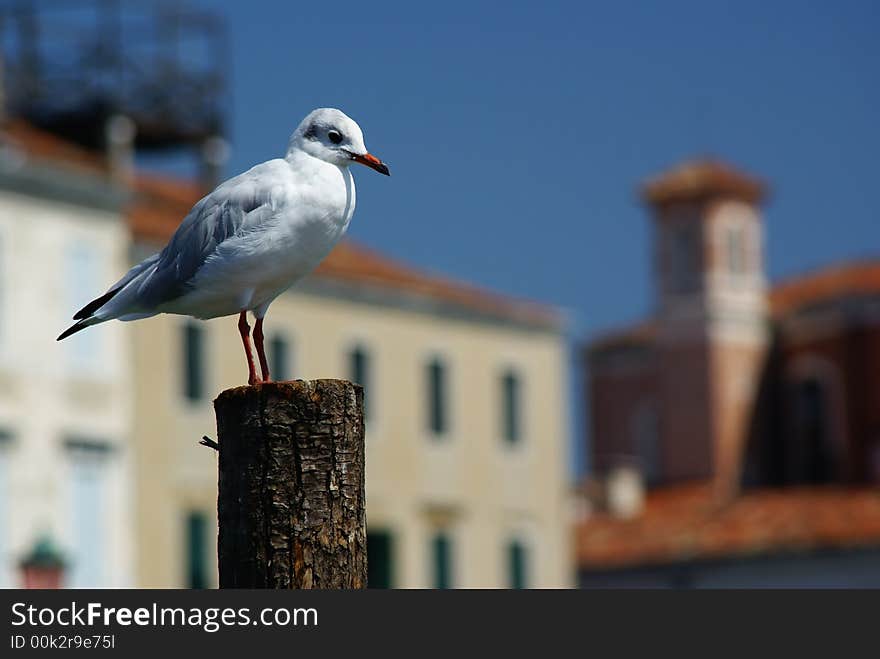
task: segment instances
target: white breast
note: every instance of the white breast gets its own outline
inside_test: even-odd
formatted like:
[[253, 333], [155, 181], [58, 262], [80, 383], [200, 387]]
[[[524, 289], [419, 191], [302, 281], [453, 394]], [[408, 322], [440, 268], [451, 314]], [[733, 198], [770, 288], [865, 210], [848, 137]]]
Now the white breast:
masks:
[[194, 290], [173, 304], [174, 308], [167, 311], [190, 314], [205, 318], [234, 314], [244, 308], [252, 309], [264, 307], [285, 290], [312, 271], [325, 258], [346, 232], [354, 213], [356, 201], [356, 189], [350, 170], [316, 160], [306, 171], [295, 172], [290, 182], [279, 192], [276, 213], [260, 228], [224, 242], [197, 275]]

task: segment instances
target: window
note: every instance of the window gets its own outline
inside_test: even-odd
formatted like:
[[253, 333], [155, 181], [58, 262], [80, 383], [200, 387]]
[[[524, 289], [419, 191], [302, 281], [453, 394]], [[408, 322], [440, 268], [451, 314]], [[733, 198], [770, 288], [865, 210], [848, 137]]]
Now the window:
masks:
[[831, 433], [831, 417], [830, 392], [825, 383], [816, 377], [811, 377], [797, 383], [795, 387], [795, 432], [794, 455], [797, 466], [794, 476], [795, 481], [816, 484], [834, 482], [837, 470], [836, 459]]
[[728, 271], [731, 275], [739, 276], [745, 273], [746, 269], [745, 246], [744, 241], [743, 228], [739, 226], [728, 227], [725, 236], [725, 243], [727, 267]]
[[183, 326], [183, 344], [184, 358], [183, 363], [184, 369], [183, 378], [184, 396], [191, 401], [200, 401], [204, 395], [204, 375], [203, 371], [204, 357], [204, 329], [194, 322], [189, 321]]
[[452, 545], [451, 540], [445, 532], [438, 532], [434, 536], [431, 542], [431, 546], [433, 566], [433, 587], [439, 589], [447, 589], [452, 587]]
[[[85, 242], [78, 242], [68, 248], [65, 259], [64, 275], [67, 292], [66, 308], [76, 311], [102, 292], [101, 269], [101, 254], [97, 248]], [[94, 372], [101, 364], [99, 352], [101, 332], [93, 328], [87, 331], [77, 333], [66, 341], [72, 365], [76, 371]]]
[[633, 448], [643, 476], [648, 485], [656, 485], [660, 479], [661, 471], [660, 437], [659, 432], [659, 420], [656, 408], [649, 399], [640, 403], [630, 421]]
[[869, 449], [869, 465], [869, 482], [880, 485], [880, 438], [875, 438], [873, 445]]
[[106, 516], [104, 504], [107, 498], [106, 485], [108, 454], [111, 447], [105, 442], [77, 438], [67, 440], [66, 446], [71, 458], [70, 471], [70, 518], [72, 525], [71, 570], [70, 585], [75, 588], [92, 588], [105, 586], [106, 535], [104, 525]]
[[521, 399], [521, 386], [519, 376], [514, 371], [506, 371], [501, 378], [501, 421], [504, 440], [510, 444], [516, 444], [521, 439]]
[[392, 537], [389, 531], [368, 531], [367, 537], [368, 588], [392, 588]]
[[280, 334], [275, 334], [271, 339], [269, 343], [269, 365], [272, 378], [277, 381], [283, 381], [291, 378], [291, 371], [288, 341]]
[[695, 289], [697, 283], [698, 255], [697, 235], [693, 226], [679, 226], [670, 229], [669, 237], [668, 270], [670, 279], [669, 285], [673, 293], [686, 293]]
[[508, 584], [509, 588], [516, 589], [520, 589], [527, 588], [527, 551], [525, 545], [517, 539], [508, 543], [507, 550]]
[[372, 398], [370, 365], [370, 357], [365, 347], [359, 345], [352, 349], [349, 354], [349, 376], [351, 381], [364, 387], [364, 419], [369, 421], [372, 404]]
[[435, 435], [442, 435], [448, 431], [447, 374], [446, 366], [438, 357], [428, 363], [426, 371], [426, 389], [427, 393], [428, 427]]
[[207, 587], [207, 544], [208, 522], [207, 515], [200, 511], [191, 511], [187, 517], [186, 522], [186, 562], [187, 587], [193, 589], [202, 589]]

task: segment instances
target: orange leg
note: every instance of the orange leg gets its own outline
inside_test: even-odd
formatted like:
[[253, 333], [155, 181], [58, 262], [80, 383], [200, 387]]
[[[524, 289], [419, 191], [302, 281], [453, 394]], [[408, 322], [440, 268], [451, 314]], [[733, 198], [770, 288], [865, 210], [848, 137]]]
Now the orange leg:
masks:
[[263, 382], [271, 382], [269, 365], [265, 353], [264, 345], [263, 322], [263, 318], [257, 318], [255, 326], [254, 335], [255, 344], [259, 360], [263, 378]]
[[250, 336], [250, 327], [247, 322], [246, 311], [241, 311], [239, 318], [238, 327], [244, 348], [248, 364], [249, 375], [248, 384], [253, 385], [258, 381], [253, 357]]

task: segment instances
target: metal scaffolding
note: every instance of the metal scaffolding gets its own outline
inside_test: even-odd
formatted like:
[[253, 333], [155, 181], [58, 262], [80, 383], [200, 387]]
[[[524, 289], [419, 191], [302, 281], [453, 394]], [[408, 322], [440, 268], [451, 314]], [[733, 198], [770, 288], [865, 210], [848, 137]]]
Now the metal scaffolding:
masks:
[[225, 23], [219, 14], [195, 9], [181, 2], [102, 0], [20, 0], [0, 6], [0, 42], [2, 46], [4, 113], [20, 117], [41, 128], [92, 149], [105, 149], [106, 126], [111, 117], [122, 114], [132, 120], [136, 129], [135, 148], [155, 151], [189, 146], [200, 147], [213, 137], [226, 135], [228, 106], [229, 39]]

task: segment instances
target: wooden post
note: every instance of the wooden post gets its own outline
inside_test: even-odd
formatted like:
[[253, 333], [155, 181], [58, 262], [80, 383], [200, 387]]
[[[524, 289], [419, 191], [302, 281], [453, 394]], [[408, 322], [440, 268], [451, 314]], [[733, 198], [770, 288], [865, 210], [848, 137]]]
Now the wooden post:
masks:
[[307, 589], [312, 588], [366, 588], [367, 575], [364, 478], [363, 388], [346, 381], [328, 379], [257, 384], [224, 390], [214, 402], [219, 442], [218, 543], [219, 584], [221, 588]]

